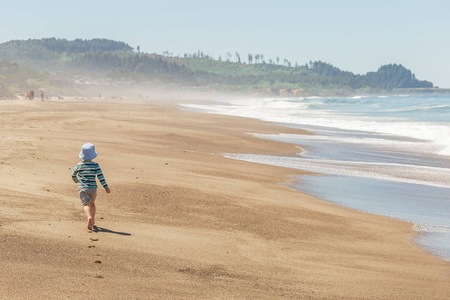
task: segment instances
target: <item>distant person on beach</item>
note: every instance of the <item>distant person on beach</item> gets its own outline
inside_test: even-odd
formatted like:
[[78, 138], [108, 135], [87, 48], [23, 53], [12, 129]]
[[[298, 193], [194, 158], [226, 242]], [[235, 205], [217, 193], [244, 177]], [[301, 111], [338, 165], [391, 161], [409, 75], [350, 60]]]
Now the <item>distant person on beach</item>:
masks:
[[87, 143], [82, 146], [79, 156], [82, 160], [74, 168], [72, 172], [72, 178], [75, 183], [78, 183], [78, 189], [84, 212], [87, 218], [87, 229], [92, 230], [95, 223], [95, 219], [96, 209], [95, 202], [97, 194], [97, 184], [96, 179], [97, 177], [101, 184], [106, 189], [106, 193], [110, 193], [110, 190], [103, 175], [102, 171], [98, 163], [91, 161], [98, 156], [94, 145], [90, 143]]
[[25, 98], [29, 100], [33, 100], [34, 96], [34, 94], [33, 90], [31, 90], [27, 92]]
[[44, 101], [44, 92], [45, 91], [41, 90], [41, 101]]

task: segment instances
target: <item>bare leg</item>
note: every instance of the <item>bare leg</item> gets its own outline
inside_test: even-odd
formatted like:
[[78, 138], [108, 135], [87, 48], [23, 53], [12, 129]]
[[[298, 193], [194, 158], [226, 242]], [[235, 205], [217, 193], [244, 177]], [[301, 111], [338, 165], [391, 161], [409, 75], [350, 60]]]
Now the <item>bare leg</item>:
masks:
[[95, 223], [95, 219], [96, 209], [95, 202], [90, 202], [90, 214], [92, 218], [92, 225], [96, 224]]
[[88, 230], [92, 230], [93, 228], [93, 218], [90, 212], [91, 211], [90, 206], [91, 205], [86, 205], [83, 207], [84, 211], [84, 212], [87, 218], [87, 228]]

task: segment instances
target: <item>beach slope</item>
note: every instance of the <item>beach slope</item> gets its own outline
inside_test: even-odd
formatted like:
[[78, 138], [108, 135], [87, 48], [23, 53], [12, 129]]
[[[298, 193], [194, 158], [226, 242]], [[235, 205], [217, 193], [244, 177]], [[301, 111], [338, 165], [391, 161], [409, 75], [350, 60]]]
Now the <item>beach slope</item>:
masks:
[[[245, 133], [295, 133], [295, 129], [284, 128], [256, 120], [180, 111], [175, 102], [159, 101], [138, 102], [74, 101], [0, 101], [0, 169], [1, 173], [0, 202], [0, 299], [198, 299], [310, 299], [450, 299], [450, 264], [431, 255], [413, 244], [412, 224], [342, 208], [286, 187], [291, 175], [299, 175], [300, 171], [227, 159], [222, 153], [293, 154], [302, 151], [293, 145], [254, 137]], [[96, 231], [88, 233], [76, 187], [71, 178], [71, 171], [77, 162], [81, 145], [87, 142], [95, 143], [98, 155], [95, 161], [99, 163], [111, 190], [110, 195], [99, 187], [97, 201]]]

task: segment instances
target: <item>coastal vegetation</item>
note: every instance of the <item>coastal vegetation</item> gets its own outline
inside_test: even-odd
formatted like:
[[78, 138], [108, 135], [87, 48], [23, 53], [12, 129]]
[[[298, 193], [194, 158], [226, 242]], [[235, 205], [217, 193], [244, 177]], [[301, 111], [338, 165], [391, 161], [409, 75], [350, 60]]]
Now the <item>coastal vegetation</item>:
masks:
[[82, 40], [78, 39], [71, 41], [65, 39], [47, 38], [43, 39], [17, 40], [0, 44], [0, 57], [2, 65], [0, 92], [3, 97], [22, 89], [30, 88], [30, 78], [38, 79], [49, 88], [54, 84], [64, 82], [65, 87], [71, 86], [69, 78], [76, 78], [80, 76], [88, 76], [144, 84], [157, 82], [159, 84], [176, 84], [185, 88], [204, 88], [227, 92], [231, 91], [250, 94], [281, 94], [304, 95], [312, 94], [333, 95], [343, 95], [355, 93], [386, 93], [398, 89], [432, 89], [434, 84], [425, 80], [418, 80], [413, 73], [402, 65], [390, 64], [382, 66], [376, 71], [361, 75], [342, 70], [326, 62], [316, 61], [303, 64], [293, 63], [286, 59], [266, 59], [263, 54], [254, 54], [242, 55], [238, 53], [229, 53], [216, 59], [200, 51], [195, 53], [176, 56], [167, 51], [160, 55], [156, 54], [142, 53], [138, 45], [136, 51], [126, 43], [103, 39]]
[[12, 98], [18, 94], [25, 94], [28, 90], [33, 89], [39, 88], [49, 83], [49, 79], [48, 75], [29, 68], [25, 68], [20, 66], [16, 63], [12, 63], [6, 60], [2, 60], [4, 61], [0, 61], [0, 98]]

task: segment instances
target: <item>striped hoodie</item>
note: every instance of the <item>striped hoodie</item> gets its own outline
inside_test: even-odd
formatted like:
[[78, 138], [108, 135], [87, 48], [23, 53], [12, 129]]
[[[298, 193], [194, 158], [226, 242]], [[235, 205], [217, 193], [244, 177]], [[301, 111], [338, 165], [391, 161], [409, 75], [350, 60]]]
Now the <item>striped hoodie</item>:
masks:
[[79, 187], [97, 188], [96, 176], [100, 182], [106, 190], [108, 186], [104, 177], [101, 169], [98, 163], [91, 161], [80, 161], [74, 168], [72, 172], [72, 178], [74, 182], [79, 184]]

